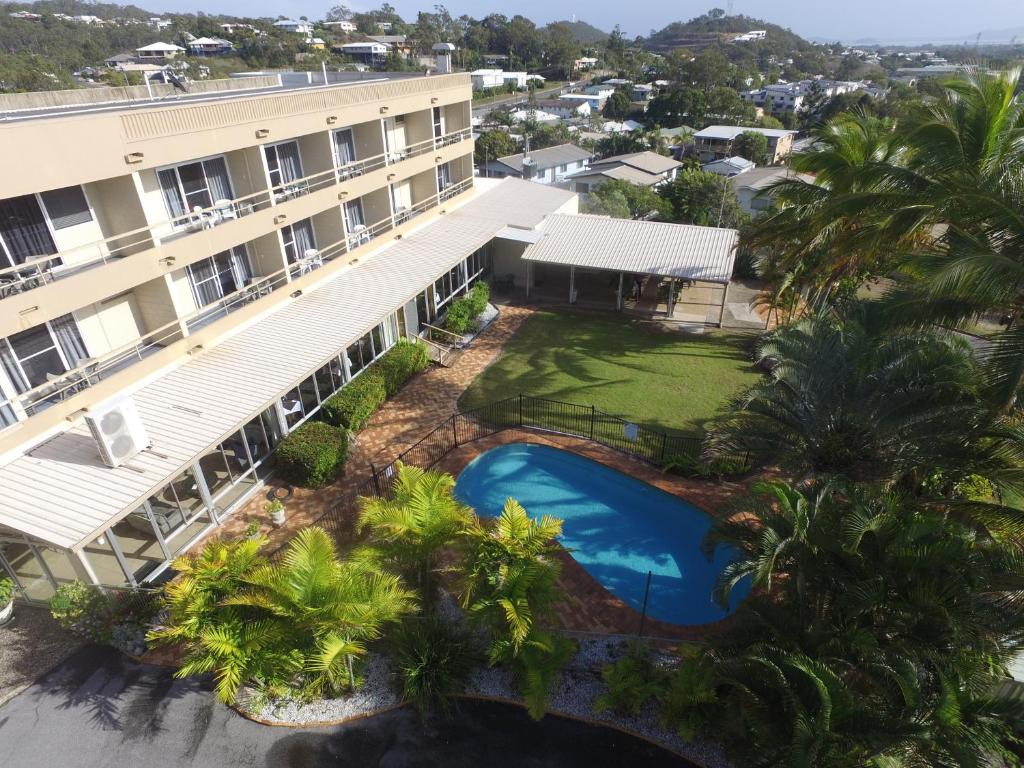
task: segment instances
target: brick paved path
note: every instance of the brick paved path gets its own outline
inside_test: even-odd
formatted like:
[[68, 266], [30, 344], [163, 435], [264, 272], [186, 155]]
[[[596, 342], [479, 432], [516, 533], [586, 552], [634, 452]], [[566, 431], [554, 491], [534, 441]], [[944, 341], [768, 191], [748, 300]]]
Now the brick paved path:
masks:
[[351, 505], [355, 488], [369, 478], [369, 463], [386, 464], [457, 408], [457, 400], [476, 376], [498, 358], [506, 344], [534, 310], [527, 307], [505, 305], [498, 317], [448, 368], [433, 366], [411, 380], [378, 410], [358, 435], [348, 460], [345, 475], [326, 488], [314, 490], [295, 488], [292, 497], [286, 501], [287, 524], [278, 530], [270, 529], [263, 511], [268, 495], [260, 492], [226, 521], [215, 534], [225, 536], [239, 535], [251, 519], [263, 523], [263, 533], [270, 538], [273, 547], [282, 545], [300, 528], [316, 521], [328, 508]]

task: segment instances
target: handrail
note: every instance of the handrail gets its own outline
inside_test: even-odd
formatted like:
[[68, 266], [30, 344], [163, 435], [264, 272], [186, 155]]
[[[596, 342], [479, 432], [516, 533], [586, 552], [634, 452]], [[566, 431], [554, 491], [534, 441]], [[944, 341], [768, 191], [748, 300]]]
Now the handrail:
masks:
[[[94, 268], [135, 254], [130, 250], [151, 248], [155, 239], [169, 240], [189, 233], [213, 228], [225, 222], [237, 219], [305, 194], [339, 184], [374, 170], [471, 138], [472, 128], [464, 128], [447, 134], [413, 143], [403, 148], [361, 159], [230, 200], [218, 201], [206, 208], [197, 208], [183, 215], [166, 219], [53, 254], [35, 257], [15, 266], [0, 269], [0, 298], [34, 289], [59, 278], [60, 269], [55, 269], [64, 258], [85, 251], [92, 251], [98, 255], [91, 260], [69, 265], [75, 271]], [[167, 234], [155, 234], [169, 227]]]
[[421, 326], [440, 333], [455, 338], [458, 342], [462, 342], [463, 336], [445, 329], [440, 328], [427, 323], [421, 323]]
[[[220, 310], [228, 314], [232, 311], [267, 295], [290, 283], [289, 276], [305, 274], [369, 242], [378, 235], [399, 226], [402, 222], [395, 223], [398, 215], [390, 214], [355, 235], [347, 233], [341, 239], [319, 250], [317, 259], [305, 259], [287, 265], [267, 275], [259, 276], [249, 285], [142, 335], [138, 339], [85, 362], [50, 381], [11, 398], [10, 402], [19, 404], [31, 416], [39, 405], [65, 399], [86, 389], [103, 378], [103, 374], [123, 365], [126, 360], [136, 357], [141, 361], [147, 352], [163, 346], [164, 342], [182, 337], [182, 324], [187, 329], [192, 322], [206, 319]], [[416, 214], [441, 205], [447, 198], [436, 192], [416, 204], [405, 213]], [[460, 192], [472, 186], [472, 177], [455, 183], [445, 191], [456, 189]]]

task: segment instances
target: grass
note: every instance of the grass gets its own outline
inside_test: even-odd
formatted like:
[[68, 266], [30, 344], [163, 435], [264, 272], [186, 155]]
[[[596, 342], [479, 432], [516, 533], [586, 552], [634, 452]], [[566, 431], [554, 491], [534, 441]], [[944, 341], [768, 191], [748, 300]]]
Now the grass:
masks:
[[467, 409], [521, 393], [584, 404], [639, 423], [680, 434], [701, 434], [707, 422], [722, 409], [732, 394], [755, 382], [758, 376], [745, 349], [746, 336], [718, 333], [698, 337], [666, 330], [623, 317], [582, 313], [544, 311], [535, 313], [509, 342], [502, 357], [476, 378], [460, 399], [460, 406]]

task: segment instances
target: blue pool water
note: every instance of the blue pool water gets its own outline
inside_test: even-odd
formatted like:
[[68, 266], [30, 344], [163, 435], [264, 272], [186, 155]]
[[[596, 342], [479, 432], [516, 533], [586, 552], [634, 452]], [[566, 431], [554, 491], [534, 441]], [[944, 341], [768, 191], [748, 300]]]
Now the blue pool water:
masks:
[[710, 561], [700, 550], [701, 543], [712, 522], [709, 516], [698, 508], [652, 486], [575, 454], [544, 446], [525, 444], [512, 444], [489, 450], [470, 463], [457, 479], [456, 496], [483, 515], [498, 515], [508, 497], [516, 498], [532, 516], [551, 515], [565, 520], [561, 543], [572, 551], [573, 557], [603, 586], [639, 612], [642, 607], [647, 572], [653, 572], [647, 615], [662, 621], [684, 625], [706, 624], [724, 618], [748, 592], [750, 587], [740, 584], [733, 592], [729, 611], [724, 610], [710, 597], [717, 577], [733, 555], [726, 547], [719, 547]]

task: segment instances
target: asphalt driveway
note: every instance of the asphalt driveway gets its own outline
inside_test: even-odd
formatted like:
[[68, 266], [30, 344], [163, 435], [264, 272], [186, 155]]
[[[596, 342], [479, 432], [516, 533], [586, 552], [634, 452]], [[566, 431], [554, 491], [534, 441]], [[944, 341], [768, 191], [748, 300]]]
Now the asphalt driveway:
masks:
[[207, 681], [175, 680], [168, 669], [134, 663], [108, 648], [86, 647], [0, 709], [0, 766], [7, 768], [105, 768], [116, 765], [137, 768], [290, 768], [436, 766], [459, 768], [606, 766], [684, 767], [690, 764], [638, 739], [554, 716], [533, 724], [521, 709], [498, 704], [466, 703], [452, 721], [424, 730], [413, 711], [400, 710], [338, 727], [313, 730], [268, 727], [249, 722], [214, 700]]

